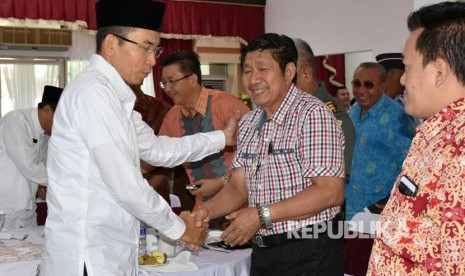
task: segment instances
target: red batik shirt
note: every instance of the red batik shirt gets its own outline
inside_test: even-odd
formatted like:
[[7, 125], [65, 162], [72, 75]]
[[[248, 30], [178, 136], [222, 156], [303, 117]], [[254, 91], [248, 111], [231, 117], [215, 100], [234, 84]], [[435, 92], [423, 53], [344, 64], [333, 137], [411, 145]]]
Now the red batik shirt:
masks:
[[[408, 155], [403, 165], [402, 171], [396, 181], [389, 201], [383, 212], [377, 227], [377, 233], [370, 260], [368, 275], [458, 275], [465, 274], [465, 99], [460, 99], [442, 110], [419, 126]], [[404, 174], [420, 187], [417, 196], [413, 197], [402, 195], [397, 186], [400, 179]]]
[[170, 109], [170, 105], [154, 97], [145, 94], [141, 91], [133, 90], [136, 96], [136, 100], [134, 110], [140, 113], [144, 122], [145, 122], [153, 129], [155, 134], [158, 134], [164, 118], [167, 113]]

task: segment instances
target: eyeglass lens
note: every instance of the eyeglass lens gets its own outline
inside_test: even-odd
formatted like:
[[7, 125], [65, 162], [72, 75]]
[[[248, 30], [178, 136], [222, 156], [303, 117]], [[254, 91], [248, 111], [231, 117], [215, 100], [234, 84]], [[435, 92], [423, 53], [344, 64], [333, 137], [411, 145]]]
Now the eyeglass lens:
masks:
[[375, 85], [375, 83], [371, 81], [361, 81], [357, 79], [353, 79], [355, 80], [352, 80], [352, 84], [353, 88], [359, 89], [362, 85], [367, 89], [373, 89]]
[[136, 44], [141, 47], [145, 50], [145, 51], [147, 55], [152, 54], [153, 54], [155, 58], [157, 58], [162, 54], [163, 50], [163, 48], [162, 47], [150, 46], [145, 46], [140, 44]]
[[154, 50], [154, 52], [155, 58], [159, 58], [163, 51], [163, 48], [161, 47], [156, 47]]
[[189, 77], [194, 74], [192, 73], [187, 75], [186, 75], [178, 79], [174, 80], [160, 81], [159, 86], [160, 84], [160, 88], [164, 89], [170, 86], [170, 87], [176, 83]]
[[133, 44], [138, 46], [145, 50], [146, 54], [152, 54], [157, 58], [161, 55], [163, 51], [163, 47], [151, 46], [144, 45], [127, 38], [123, 36], [117, 34], [113, 34], [113, 35], [122, 40]]

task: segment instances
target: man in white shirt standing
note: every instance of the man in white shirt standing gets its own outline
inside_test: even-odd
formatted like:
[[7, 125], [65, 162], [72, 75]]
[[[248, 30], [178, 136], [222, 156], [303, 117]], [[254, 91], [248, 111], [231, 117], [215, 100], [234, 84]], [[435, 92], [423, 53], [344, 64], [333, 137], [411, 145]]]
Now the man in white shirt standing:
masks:
[[151, 0], [102, 0], [96, 3], [97, 27], [97, 53], [92, 56], [88, 67], [73, 79], [65, 89], [57, 110], [53, 129], [54, 135], [50, 138], [48, 164], [49, 186], [47, 195], [48, 213], [45, 229], [45, 240], [40, 275], [74, 276], [137, 275], [137, 254], [140, 219], [172, 239], [180, 239], [196, 250], [204, 239], [206, 225], [196, 228], [193, 215], [182, 213], [179, 217], [174, 214], [167, 202], [150, 187], [140, 172], [140, 159], [154, 166], [172, 167], [188, 161], [197, 161], [234, 143], [233, 135], [236, 129], [236, 123], [232, 121], [223, 130], [178, 138], [155, 136], [152, 129], [142, 121], [140, 114], [133, 109], [136, 98], [129, 85], [139, 85], [150, 72], [162, 50], [159, 46], [160, 31], [165, 5]]
[[34, 108], [12, 110], [0, 119], [0, 209], [6, 213], [5, 228], [36, 227], [37, 223], [35, 198], [40, 184], [42, 197], [44, 197], [47, 184], [46, 160], [48, 139], [52, 128], [54, 112], [63, 89], [51, 86], [45, 86], [41, 102]]

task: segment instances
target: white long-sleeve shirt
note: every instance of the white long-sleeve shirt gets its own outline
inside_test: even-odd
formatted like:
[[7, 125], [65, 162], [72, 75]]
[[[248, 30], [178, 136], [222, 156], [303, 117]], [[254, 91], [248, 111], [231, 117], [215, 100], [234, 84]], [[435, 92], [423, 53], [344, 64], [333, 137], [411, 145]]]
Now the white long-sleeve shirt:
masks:
[[48, 206], [48, 216], [45, 229], [45, 242], [41, 267], [41, 276], [57, 275], [78, 276], [83, 275], [84, 262], [89, 275], [135, 275], [139, 232], [139, 219], [154, 227], [172, 239], [179, 239], [185, 230], [184, 222], [172, 212], [170, 207], [142, 177], [139, 166], [139, 158], [157, 166], [174, 166], [187, 161], [195, 161], [223, 149], [226, 139], [221, 131], [175, 139], [155, 136], [152, 129], [142, 121], [140, 114], [134, 111], [135, 96], [114, 68], [98, 55], [93, 55], [89, 66], [71, 81], [62, 94], [54, 119], [53, 134], [50, 140], [48, 162], [49, 185], [47, 198]]
[[38, 184], [43, 185], [47, 185], [47, 173], [45, 163], [47, 148], [48, 135], [45, 135], [39, 123], [37, 108], [13, 110], [0, 119], [0, 209], [6, 213], [5, 228], [33, 227], [37, 226], [36, 217], [36, 207], [35, 200]]

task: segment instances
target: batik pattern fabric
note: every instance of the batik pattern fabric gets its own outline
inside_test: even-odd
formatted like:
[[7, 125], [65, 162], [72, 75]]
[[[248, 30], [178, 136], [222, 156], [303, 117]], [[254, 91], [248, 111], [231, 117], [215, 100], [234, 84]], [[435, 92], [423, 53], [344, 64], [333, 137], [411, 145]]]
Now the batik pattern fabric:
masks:
[[[190, 112], [180, 105], [175, 105], [166, 115], [160, 130], [160, 135], [166, 135], [172, 137], [180, 137], [197, 133], [204, 133], [215, 130], [221, 130], [238, 109], [242, 115], [248, 112], [249, 108], [240, 100], [234, 96], [226, 92], [202, 87], [202, 89], [194, 111]], [[217, 178], [222, 176], [231, 165], [234, 153], [234, 147], [228, 146], [219, 153], [208, 156], [201, 160], [196, 162], [191, 162], [183, 164], [189, 179], [190, 183], [194, 183], [196, 180]]]
[[[368, 275], [465, 275], [465, 131], [465, 99], [461, 99], [448, 106], [420, 125], [402, 169], [392, 190], [392, 195], [383, 212], [376, 229], [376, 236], [369, 265]], [[398, 184], [403, 176], [408, 177], [414, 184], [418, 185], [418, 194], [414, 196], [406, 196], [399, 191]]]
[[388, 196], [394, 182], [401, 169], [404, 160], [406, 156], [415, 132], [415, 127], [412, 119], [404, 112], [403, 108], [387, 96], [384, 95], [361, 117], [361, 108], [357, 103], [353, 106], [349, 113], [356, 130], [356, 136], [354, 148], [351, 176], [346, 187], [346, 201], [347, 219], [351, 219], [357, 212], [363, 212], [364, 208]]
[[142, 93], [136, 93], [136, 102], [134, 108], [134, 110], [140, 113], [144, 122], [145, 122], [153, 129], [155, 134], [158, 134], [164, 118], [167, 113], [170, 109], [170, 105], [156, 98], [146, 94]]

